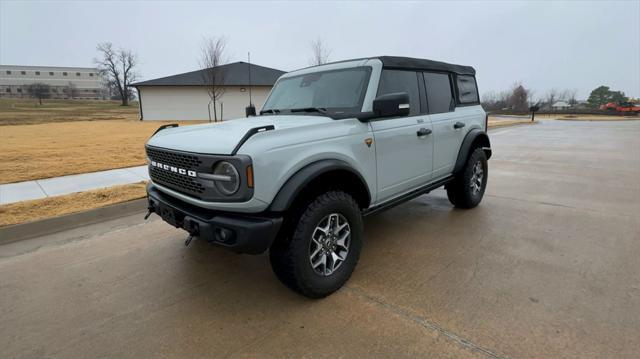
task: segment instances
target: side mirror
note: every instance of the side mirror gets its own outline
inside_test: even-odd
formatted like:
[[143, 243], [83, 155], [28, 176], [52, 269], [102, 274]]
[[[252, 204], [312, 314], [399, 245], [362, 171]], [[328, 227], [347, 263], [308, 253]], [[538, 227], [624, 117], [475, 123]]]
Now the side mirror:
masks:
[[378, 96], [373, 102], [373, 113], [378, 117], [408, 116], [410, 112], [410, 99], [408, 93], [404, 92], [400, 92], [398, 93], [394, 93]]
[[251, 105], [245, 108], [246, 117], [249, 117], [256, 116], [256, 110], [255, 106]]

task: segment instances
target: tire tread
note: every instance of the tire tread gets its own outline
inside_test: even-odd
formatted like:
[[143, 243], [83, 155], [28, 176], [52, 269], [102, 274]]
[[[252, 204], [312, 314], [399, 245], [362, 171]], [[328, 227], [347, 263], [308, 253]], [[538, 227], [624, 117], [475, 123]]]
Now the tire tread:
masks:
[[[304, 233], [310, 225], [316, 227], [313, 218], [320, 212], [336, 203], [343, 203], [352, 211], [357, 214], [358, 223], [350, 223], [352, 230], [352, 246], [355, 231], [362, 231], [362, 223], [359, 205], [352, 196], [345, 192], [337, 190], [331, 190], [320, 195], [313, 199], [303, 211], [289, 238], [279, 238], [270, 250], [270, 261], [275, 274], [281, 282], [291, 289], [305, 296], [312, 298], [320, 298], [325, 297], [341, 287], [349, 278], [353, 269], [348, 271], [346, 277], [341, 279], [338, 285], [334, 285], [328, 290], [322, 287], [319, 281], [310, 280], [303, 275], [297, 266], [301, 265], [297, 256], [300, 252], [299, 246], [306, 248]], [[355, 255], [354, 268], [359, 256], [359, 248], [350, 248], [349, 256]], [[345, 261], [341, 267], [350, 264]], [[307, 257], [301, 260], [306, 261]]]

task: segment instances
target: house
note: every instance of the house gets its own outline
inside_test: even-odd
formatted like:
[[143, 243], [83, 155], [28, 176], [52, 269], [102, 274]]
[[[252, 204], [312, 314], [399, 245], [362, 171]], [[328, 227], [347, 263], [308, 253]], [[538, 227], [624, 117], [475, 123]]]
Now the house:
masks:
[[49, 97], [55, 99], [99, 99], [104, 98], [105, 94], [104, 87], [104, 82], [96, 68], [82, 67], [27, 66], [17, 65], [0, 65], [0, 98], [29, 98], [28, 86], [37, 83], [41, 83], [49, 86]]
[[556, 102], [551, 106], [553, 110], [562, 110], [567, 109], [571, 107], [567, 102], [561, 101], [557, 101], [559, 102]]
[[[141, 120], [209, 120], [209, 112], [213, 120], [213, 107], [206, 83], [205, 69], [131, 84], [138, 91]], [[217, 118], [225, 120], [245, 117], [245, 109], [249, 104], [249, 95], [257, 111], [261, 108], [277, 79], [286, 72], [280, 70], [242, 62], [235, 62], [216, 67], [216, 70], [223, 74], [220, 85], [224, 92], [220, 99], [216, 101]]]

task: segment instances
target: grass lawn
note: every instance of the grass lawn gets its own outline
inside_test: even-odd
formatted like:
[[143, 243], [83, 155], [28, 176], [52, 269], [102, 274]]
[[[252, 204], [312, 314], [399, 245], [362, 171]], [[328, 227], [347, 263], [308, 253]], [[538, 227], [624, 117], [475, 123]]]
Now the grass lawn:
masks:
[[488, 122], [489, 129], [490, 128], [495, 128], [508, 126], [524, 124], [523, 125], [537, 123], [531, 121], [530, 118], [516, 119], [500, 119], [494, 118], [490, 115]]
[[[140, 121], [137, 101], [124, 108], [118, 101], [58, 100], [44, 100], [43, 105], [38, 105], [35, 99], [0, 99], [0, 184], [104, 170], [145, 164], [144, 143], [163, 122], [153, 121]], [[184, 122], [180, 124], [194, 124], [198, 122]]]
[[138, 183], [118, 186], [102, 189], [94, 190], [47, 198], [20, 202], [0, 206], [0, 226], [4, 226], [33, 221], [87, 210], [141, 198], [146, 195], [146, 184], [143, 182]]
[[[45, 124], [0, 126], [2, 137], [0, 144], [0, 183], [7, 183], [119, 168], [145, 164], [146, 156], [144, 150], [144, 144], [157, 128], [165, 123], [156, 121], [120, 120], [101, 120], [99, 121], [51, 122]], [[181, 125], [195, 124], [197, 122], [182, 122]]]
[[585, 115], [579, 114], [573, 115], [569, 114], [565, 115], [558, 115], [536, 114], [536, 118], [547, 120], [562, 120], [585, 121], [621, 121], [640, 120], [640, 115], [627, 115], [623, 116], [615, 115], [591, 115], [587, 114]]
[[139, 120], [138, 102], [134, 102], [130, 106], [124, 107], [117, 101], [68, 100], [44, 100], [42, 105], [38, 105], [36, 100], [32, 99], [0, 99], [0, 126], [5, 125], [30, 124], [40, 124], [50, 122], [86, 121], [103, 120]]

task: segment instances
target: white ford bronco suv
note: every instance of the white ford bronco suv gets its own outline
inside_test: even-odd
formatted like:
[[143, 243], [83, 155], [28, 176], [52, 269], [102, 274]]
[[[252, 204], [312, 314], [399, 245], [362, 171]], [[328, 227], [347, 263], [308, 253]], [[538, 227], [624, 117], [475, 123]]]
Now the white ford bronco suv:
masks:
[[350, 277], [356, 266], [363, 243], [363, 218], [444, 186], [451, 203], [460, 208], [473, 208], [481, 202], [487, 182], [487, 159], [491, 156], [486, 114], [480, 106], [474, 68], [422, 59], [383, 56], [332, 63], [290, 72], [279, 78], [258, 116], [224, 122], [173, 128], [161, 127], [149, 140], [146, 146], [151, 181], [147, 188], [150, 214], [155, 213], [168, 223], [190, 233], [186, 243], [196, 237], [241, 253], [258, 254], [269, 250], [270, 261], [275, 274], [286, 286], [303, 295], [314, 298], [324, 297], [339, 289]]

